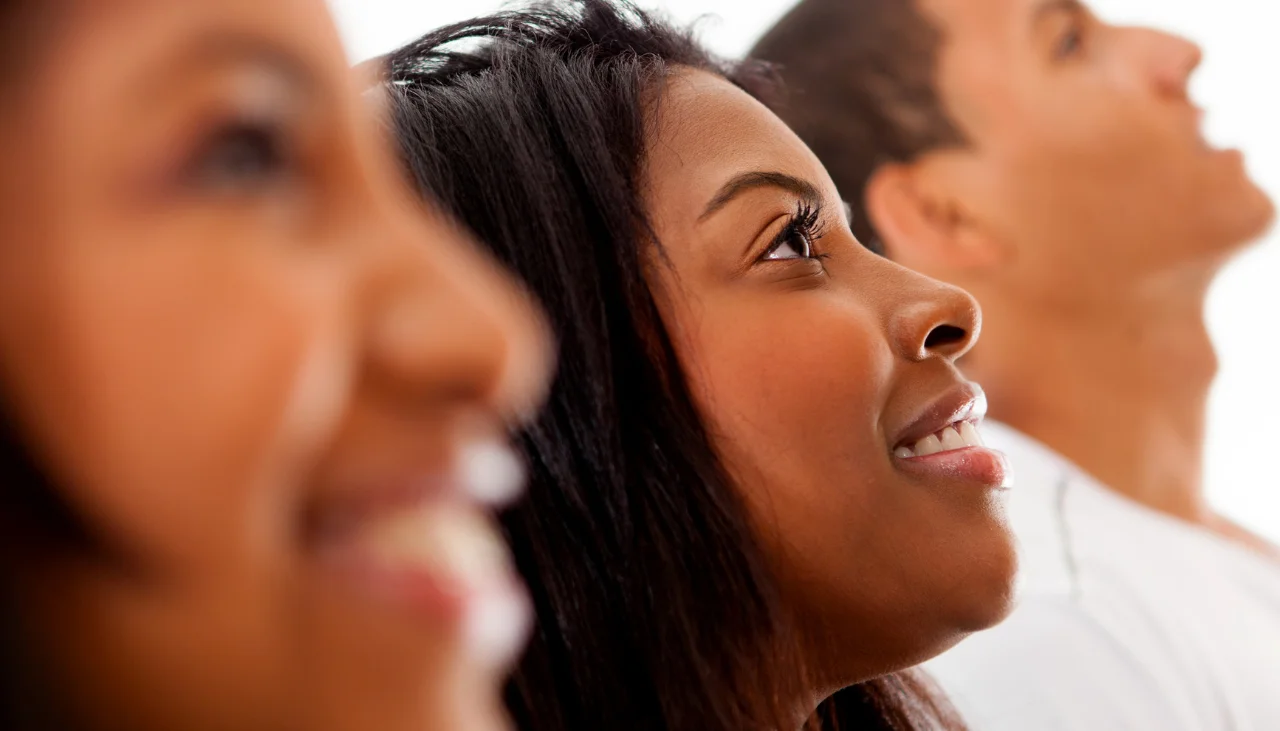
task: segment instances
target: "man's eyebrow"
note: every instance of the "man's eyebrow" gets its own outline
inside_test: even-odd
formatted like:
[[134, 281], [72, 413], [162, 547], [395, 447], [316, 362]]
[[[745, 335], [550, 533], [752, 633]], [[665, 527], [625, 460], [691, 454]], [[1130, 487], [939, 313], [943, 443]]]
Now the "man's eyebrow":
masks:
[[1038, 25], [1051, 15], [1058, 12], [1077, 13], [1086, 10], [1080, 0], [1044, 0], [1034, 8], [1031, 21], [1033, 27]]
[[713, 215], [741, 195], [749, 191], [764, 188], [777, 188], [793, 193], [808, 201], [819, 201], [822, 196], [818, 190], [812, 183], [797, 177], [779, 172], [753, 171], [736, 176], [723, 185], [707, 206], [698, 219], [700, 223]]

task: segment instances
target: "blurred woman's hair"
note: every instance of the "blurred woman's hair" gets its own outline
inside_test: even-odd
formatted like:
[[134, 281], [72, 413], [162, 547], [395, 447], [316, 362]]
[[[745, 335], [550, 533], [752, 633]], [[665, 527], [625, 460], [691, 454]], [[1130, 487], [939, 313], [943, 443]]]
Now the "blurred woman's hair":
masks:
[[[42, 661], [24, 603], [24, 589], [33, 575], [38, 574], [40, 562], [56, 554], [75, 552], [87, 554], [95, 550], [90, 532], [54, 488], [18, 431], [12, 416], [11, 396], [4, 381], [5, 368], [0, 362], [0, 728], [16, 731], [37, 731], [69, 728], [67, 716], [52, 692], [54, 687]], [[14, 85], [20, 83], [32, 57], [31, 48], [45, 39], [52, 13], [49, 4], [33, 0], [0, 0], [0, 94], [16, 96]], [[2, 241], [0, 245], [19, 245], [23, 242]], [[0, 216], [7, 208], [0, 200]]]
[[43, 0], [0, 0], [0, 89], [7, 83], [23, 78], [25, 72], [36, 59], [33, 51], [46, 42], [49, 33], [59, 15], [54, 3]]
[[[663, 258], [643, 203], [646, 151], [668, 77], [688, 67], [720, 75], [759, 97], [772, 85], [767, 67], [717, 61], [689, 35], [620, 0], [566, 0], [456, 24], [428, 34], [385, 58], [394, 126], [409, 169], [422, 194], [439, 201], [526, 282], [548, 311], [559, 338], [559, 374], [542, 417], [518, 436], [530, 466], [530, 496], [503, 519], [521, 570], [530, 587], [540, 622], [533, 643], [508, 688], [508, 704], [522, 729], [684, 729], [737, 731], [796, 727], [797, 700], [808, 690], [799, 634], [787, 616], [740, 497], [712, 446], [648, 284], [646, 265]], [[814, 725], [852, 729], [950, 728], [950, 714], [915, 675], [906, 674], [857, 685], [824, 704]]]
[[71, 552], [87, 555], [92, 551], [90, 533], [49, 482], [24, 445], [7, 414], [0, 382], [0, 516], [0, 614], [0, 728], [16, 731], [41, 731], [45, 729], [68, 729], [67, 711], [53, 696], [55, 685], [39, 651], [34, 627], [28, 622], [30, 609], [23, 600], [24, 590], [38, 573], [42, 561]]

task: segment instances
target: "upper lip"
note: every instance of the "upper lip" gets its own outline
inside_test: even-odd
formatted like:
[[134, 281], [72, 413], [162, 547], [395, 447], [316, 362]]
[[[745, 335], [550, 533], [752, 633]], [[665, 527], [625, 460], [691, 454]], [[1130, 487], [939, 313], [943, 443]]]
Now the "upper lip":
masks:
[[[518, 469], [519, 460], [510, 446], [499, 441], [475, 440], [451, 455], [444, 465], [405, 465], [406, 469], [352, 477], [318, 491], [305, 510], [304, 531], [311, 541], [332, 539], [346, 534], [365, 522], [388, 513], [412, 509], [419, 505], [434, 501], [465, 502], [481, 509], [493, 510], [504, 506], [523, 492], [523, 478], [518, 474], [494, 474], [504, 467]], [[510, 459], [510, 466], [500, 463]]]
[[987, 399], [981, 387], [974, 383], [966, 382], [956, 385], [923, 407], [911, 421], [899, 433], [893, 444], [893, 449], [903, 446], [908, 446], [951, 425], [966, 421], [979, 422], [985, 417], [987, 409]]

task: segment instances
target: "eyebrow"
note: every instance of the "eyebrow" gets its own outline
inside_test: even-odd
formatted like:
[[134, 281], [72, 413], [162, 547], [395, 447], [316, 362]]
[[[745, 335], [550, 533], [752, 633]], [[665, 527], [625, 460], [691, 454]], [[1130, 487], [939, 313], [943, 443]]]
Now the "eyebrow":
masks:
[[1034, 8], [1031, 21], [1033, 26], [1037, 26], [1052, 14], [1061, 12], [1076, 13], [1083, 11], [1084, 7], [1080, 0], [1046, 0], [1040, 3]]
[[818, 202], [823, 197], [812, 183], [797, 177], [778, 172], [754, 171], [736, 176], [723, 185], [698, 218], [699, 224], [718, 212], [735, 199], [750, 191], [765, 188], [775, 188], [796, 194], [808, 202]]

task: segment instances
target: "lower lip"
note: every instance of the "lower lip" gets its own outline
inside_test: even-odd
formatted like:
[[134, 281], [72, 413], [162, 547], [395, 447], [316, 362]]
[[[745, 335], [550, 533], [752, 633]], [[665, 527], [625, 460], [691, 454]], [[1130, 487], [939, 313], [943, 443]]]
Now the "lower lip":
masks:
[[935, 480], [957, 480], [980, 485], [992, 489], [1005, 489], [1012, 486], [1012, 472], [1004, 455], [997, 451], [983, 447], [968, 447], [963, 449], [946, 451], [922, 457], [893, 457], [900, 470], [917, 477]]
[[375, 562], [356, 559], [339, 562], [348, 584], [354, 591], [364, 593], [396, 614], [437, 631], [451, 627], [458, 635], [468, 656], [482, 665], [497, 667], [509, 665], [523, 648], [532, 625], [532, 611], [526, 590], [515, 576], [497, 578], [482, 585], [460, 582], [427, 569], [407, 567], [389, 568]]

